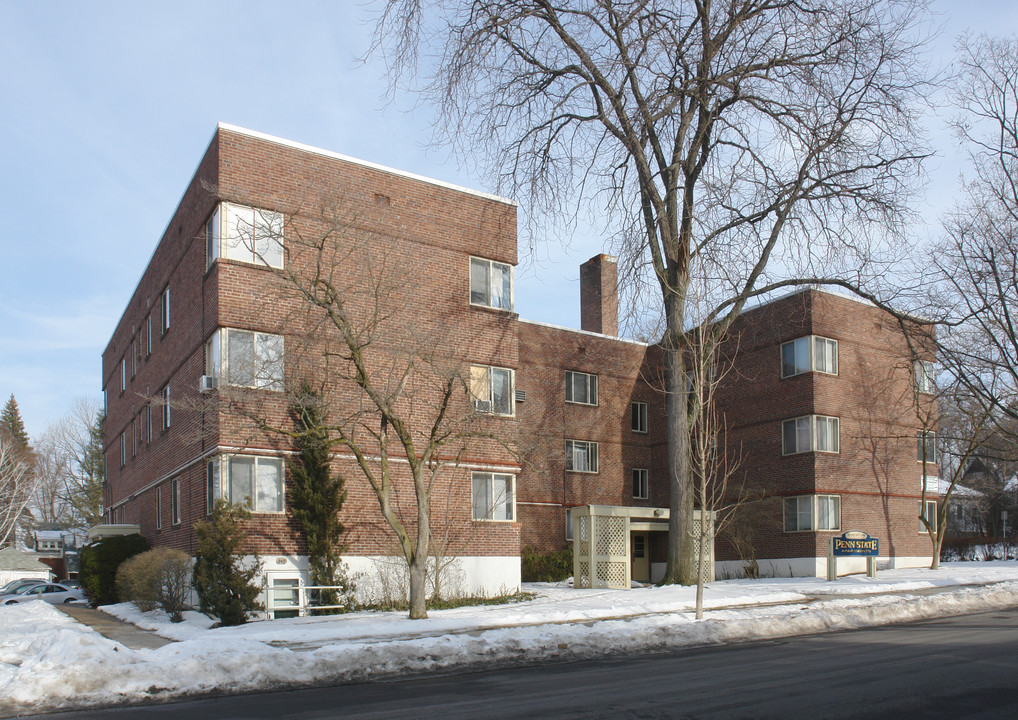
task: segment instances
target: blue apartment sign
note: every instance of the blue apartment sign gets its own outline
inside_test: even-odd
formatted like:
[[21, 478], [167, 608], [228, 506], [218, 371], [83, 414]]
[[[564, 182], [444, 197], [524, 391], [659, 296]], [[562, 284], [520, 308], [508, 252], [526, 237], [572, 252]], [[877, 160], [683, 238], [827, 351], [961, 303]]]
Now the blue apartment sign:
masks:
[[834, 556], [877, 556], [879, 552], [879, 538], [874, 538], [865, 532], [857, 531], [848, 531], [837, 537], [832, 538]]

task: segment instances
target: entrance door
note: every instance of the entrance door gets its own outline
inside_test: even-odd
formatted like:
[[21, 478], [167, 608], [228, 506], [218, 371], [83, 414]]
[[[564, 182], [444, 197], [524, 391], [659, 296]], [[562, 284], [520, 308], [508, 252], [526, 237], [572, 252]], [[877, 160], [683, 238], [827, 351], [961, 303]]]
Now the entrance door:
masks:
[[649, 544], [649, 533], [645, 532], [635, 532], [631, 534], [631, 576], [633, 581], [648, 583], [650, 582]]

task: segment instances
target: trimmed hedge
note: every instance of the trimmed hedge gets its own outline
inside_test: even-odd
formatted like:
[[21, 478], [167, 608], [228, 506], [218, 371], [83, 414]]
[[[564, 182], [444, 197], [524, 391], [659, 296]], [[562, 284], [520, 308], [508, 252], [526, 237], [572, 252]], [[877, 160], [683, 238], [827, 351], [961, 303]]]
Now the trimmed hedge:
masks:
[[521, 567], [521, 578], [523, 582], [558, 582], [566, 580], [573, 575], [573, 551], [571, 545], [564, 550], [540, 553], [530, 546], [522, 548]]

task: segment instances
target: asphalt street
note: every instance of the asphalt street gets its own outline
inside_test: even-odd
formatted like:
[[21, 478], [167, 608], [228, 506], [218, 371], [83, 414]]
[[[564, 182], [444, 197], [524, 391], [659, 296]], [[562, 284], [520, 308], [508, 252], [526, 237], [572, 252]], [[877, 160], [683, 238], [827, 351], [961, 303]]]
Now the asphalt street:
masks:
[[599, 660], [268, 693], [216, 697], [170, 704], [116, 708], [45, 716], [71, 720], [90, 718], [129, 720], [135, 718], [355, 718], [359, 719], [434, 718], [449, 720], [484, 718], [806, 718], [903, 719], [912, 718], [1018, 718], [1018, 608], [1004, 611], [868, 629], [722, 647], [694, 648], [674, 653]]

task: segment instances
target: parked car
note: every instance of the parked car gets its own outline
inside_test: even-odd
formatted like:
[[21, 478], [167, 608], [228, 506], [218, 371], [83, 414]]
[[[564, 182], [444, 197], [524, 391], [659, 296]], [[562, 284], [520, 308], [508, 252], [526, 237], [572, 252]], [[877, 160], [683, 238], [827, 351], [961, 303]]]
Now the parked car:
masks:
[[81, 589], [73, 589], [56, 583], [45, 583], [23, 587], [20, 591], [3, 595], [0, 595], [0, 605], [10, 605], [37, 599], [41, 599], [54, 604], [80, 602], [85, 602], [85, 597]]
[[34, 585], [43, 584], [47, 584], [49, 580], [38, 578], [24, 578], [14, 580], [0, 588], [0, 596], [20, 592], [21, 589]]

